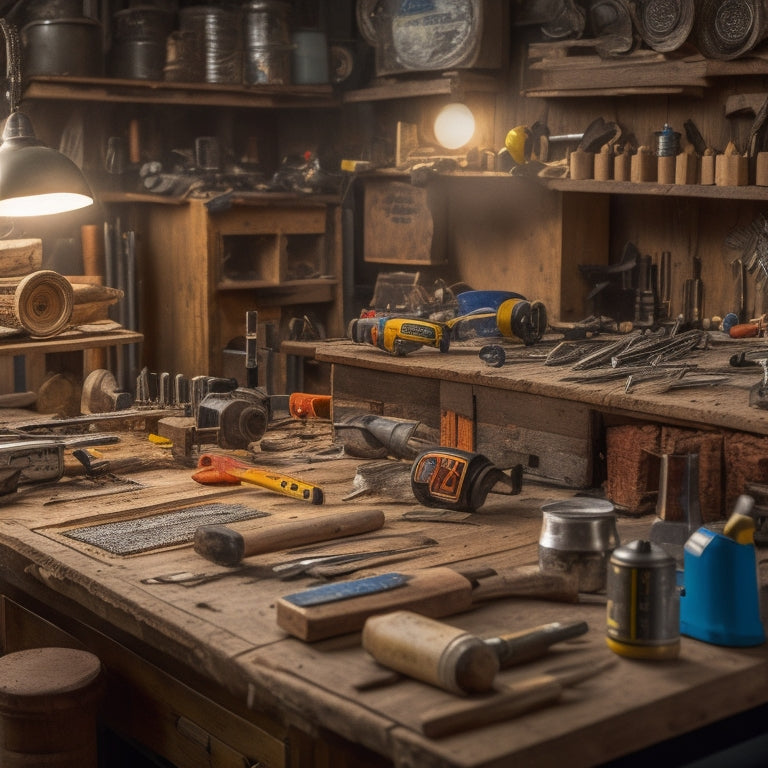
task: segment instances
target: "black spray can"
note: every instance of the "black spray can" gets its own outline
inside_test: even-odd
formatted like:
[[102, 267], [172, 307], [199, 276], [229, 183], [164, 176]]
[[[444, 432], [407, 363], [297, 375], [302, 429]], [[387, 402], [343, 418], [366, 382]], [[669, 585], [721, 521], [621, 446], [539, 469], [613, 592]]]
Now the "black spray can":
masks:
[[676, 581], [676, 562], [663, 548], [648, 541], [636, 540], [614, 550], [609, 560], [607, 579], [607, 645], [616, 653], [623, 656], [646, 659], [666, 659], [678, 657], [680, 648], [679, 609], [679, 594]]

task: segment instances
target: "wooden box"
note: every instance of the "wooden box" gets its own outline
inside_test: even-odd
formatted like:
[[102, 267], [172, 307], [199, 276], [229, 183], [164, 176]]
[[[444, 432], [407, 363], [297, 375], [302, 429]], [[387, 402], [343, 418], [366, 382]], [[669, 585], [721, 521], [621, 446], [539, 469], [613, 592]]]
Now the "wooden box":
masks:
[[446, 248], [446, 222], [444, 197], [435, 185], [420, 187], [401, 181], [367, 181], [364, 190], [363, 232], [365, 261], [388, 264], [427, 265], [445, 263], [447, 259]]

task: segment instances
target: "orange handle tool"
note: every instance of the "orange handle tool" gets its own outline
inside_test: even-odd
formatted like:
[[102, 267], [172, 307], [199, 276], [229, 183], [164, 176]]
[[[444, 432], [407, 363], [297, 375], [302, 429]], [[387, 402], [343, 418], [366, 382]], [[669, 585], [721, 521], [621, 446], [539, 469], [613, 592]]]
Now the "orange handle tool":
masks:
[[197, 465], [202, 471], [194, 473], [193, 479], [204, 484], [231, 483], [249, 483], [301, 500], [314, 504], [322, 504], [324, 500], [323, 490], [319, 487], [287, 475], [256, 468], [251, 465], [238, 461], [229, 457], [212, 454], [202, 454]]

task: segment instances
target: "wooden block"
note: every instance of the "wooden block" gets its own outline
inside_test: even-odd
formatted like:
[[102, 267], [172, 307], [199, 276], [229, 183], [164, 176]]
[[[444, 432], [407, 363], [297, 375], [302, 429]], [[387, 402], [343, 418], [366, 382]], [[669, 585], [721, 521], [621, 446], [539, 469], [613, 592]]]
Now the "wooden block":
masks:
[[700, 183], [703, 185], [713, 185], [715, 182], [715, 154], [706, 154], [701, 158], [700, 167], [701, 174]]
[[444, 198], [437, 185], [418, 187], [405, 182], [387, 180], [367, 182], [364, 188], [363, 221], [364, 261], [397, 264], [421, 264], [426, 265], [445, 262], [446, 215]]
[[748, 160], [745, 156], [720, 154], [715, 157], [715, 184], [718, 186], [747, 186], [749, 177], [748, 168]]
[[637, 153], [631, 156], [631, 182], [638, 183], [652, 182], [656, 180], [656, 157], [646, 148], [640, 147]]
[[594, 156], [594, 179], [603, 181], [612, 180], [614, 171], [614, 155], [608, 147], [604, 147], [601, 151]]
[[695, 154], [684, 152], [677, 155], [676, 159], [675, 180], [675, 184], [694, 184], [698, 183], [699, 177], [699, 159]]
[[721, 433], [682, 429], [665, 425], [661, 430], [660, 451], [665, 454], [676, 454], [697, 453], [699, 457], [699, 501], [703, 523], [715, 521], [727, 517], [723, 505], [723, 487], [724, 481], [722, 468], [724, 439]]
[[588, 152], [581, 150], [576, 150], [570, 154], [570, 178], [576, 180], [594, 179], [594, 153]]
[[41, 238], [9, 240], [0, 241], [0, 277], [24, 276], [40, 269], [42, 265], [43, 250]]
[[759, 152], [756, 161], [756, 185], [761, 186], [768, 186], [768, 152]]
[[657, 179], [660, 184], [671, 184], [675, 183], [676, 165], [676, 156], [661, 156], [657, 158]]
[[631, 155], [627, 152], [615, 155], [614, 162], [614, 180], [619, 181], [631, 181]]
[[625, 514], [638, 515], [646, 514], [655, 510], [658, 487], [658, 457], [661, 429], [658, 425], [621, 425], [611, 427], [606, 430], [606, 480], [604, 486], [606, 497], [613, 502], [617, 509]]
[[469, 609], [473, 602], [471, 581], [449, 568], [440, 567], [408, 572], [409, 579], [406, 584], [384, 591], [316, 605], [298, 606], [282, 597], [276, 601], [276, 616], [278, 625], [294, 637], [310, 642], [360, 630], [369, 616], [385, 613], [394, 610], [411, 610], [433, 618], [450, 615]]

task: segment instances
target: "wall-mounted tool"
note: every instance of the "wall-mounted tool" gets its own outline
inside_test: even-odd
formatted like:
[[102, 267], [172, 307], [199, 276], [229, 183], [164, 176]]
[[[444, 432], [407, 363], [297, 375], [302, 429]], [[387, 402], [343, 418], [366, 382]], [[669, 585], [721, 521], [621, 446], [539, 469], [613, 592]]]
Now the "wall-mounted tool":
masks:
[[450, 333], [443, 324], [415, 318], [389, 317], [375, 317], [373, 318], [359, 318], [351, 321], [348, 327], [348, 336], [353, 342], [370, 344], [397, 356], [403, 356], [424, 346], [434, 348], [444, 353], [450, 349]]
[[684, 321], [689, 327], [700, 328], [703, 316], [703, 284], [701, 278], [701, 270], [702, 264], [700, 258], [695, 257], [693, 261], [693, 278], [686, 279], [683, 286], [683, 309]]
[[426, 506], [473, 512], [484, 504], [489, 493], [516, 495], [522, 491], [522, 465], [516, 465], [508, 474], [499, 468], [483, 455], [445, 447], [423, 451], [414, 461], [411, 473], [412, 490], [418, 501]]
[[198, 471], [191, 476], [195, 481], [204, 484], [229, 484], [248, 483], [313, 504], [322, 504], [324, 500], [322, 488], [284, 474], [260, 469], [228, 457], [211, 454], [203, 454], [198, 461]]
[[[395, 610], [409, 610], [434, 618], [451, 615], [465, 611], [481, 601], [509, 597], [540, 599], [562, 602], [578, 602], [577, 579], [567, 574], [542, 574], [537, 566], [522, 566], [501, 571], [487, 570], [478, 576], [475, 572], [462, 573], [446, 567], [436, 567], [394, 574], [385, 574], [324, 585], [284, 596], [276, 602], [277, 624], [292, 635], [309, 642], [360, 630], [368, 617]], [[386, 585], [381, 583], [384, 575], [392, 577]]]
[[288, 522], [264, 525], [257, 529], [245, 530], [236, 530], [223, 525], [207, 525], [198, 527], [194, 535], [194, 548], [196, 552], [211, 561], [221, 565], [236, 566], [246, 557], [313, 543], [341, 538], [380, 529], [386, 521], [382, 510], [354, 510], [348, 512], [331, 514]]

